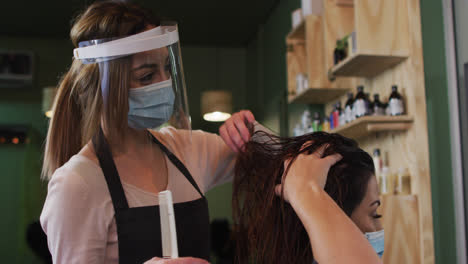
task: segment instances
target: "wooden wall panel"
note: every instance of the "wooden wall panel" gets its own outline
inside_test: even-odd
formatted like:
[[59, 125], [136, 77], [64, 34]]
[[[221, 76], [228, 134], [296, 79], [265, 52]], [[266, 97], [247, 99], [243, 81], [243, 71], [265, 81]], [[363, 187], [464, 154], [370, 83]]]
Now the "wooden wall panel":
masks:
[[385, 248], [383, 258], [384, 264], [399, 264], [403, 263], [412, 264], [421, 263], [419, 251], [419, 243], [418, 239], [420, 235], [418, 227], [419, 220], [418, 211], [418, 202], [417, 197], [413, 195], [403, 196], [386, 195], [382, 197], [382, 205], [381, 212], [383, 216], [383, 220], [385, 232]]
[[322, 51], [324, 50], [324, 43], [323, 20], [321, 16], [316, 16], [312, 15], [307, 17], [306, 18], [306, 38], [307, 66], [307, 71], [309, 78], [309, 87], [318, 88], [324, 88], [327, 82], [327, 74], [325, 60], [325, 55]]
[[407, 0], [393, 0], [389, 1], [373, 0], [355, 0], [355, 27], [357, 39], [357, 53], [363, 54], [382, 55], [391, 55], [404, 56], [408, 55], [409, 45], [409, 40], [407, 6]]
[[[429, 165], [429, 155], [426, 104], [422, 47], [422, 38], [420, 16], [420, 0], [406, 0], [405, 2], [408, 21], [408, 43], [410, 57], [398, 65], [371, 79], [358, 78], [355, 82], [365, 86], [365, 91], [372, 94], [379, 93], [382, 101], [386, 101], [390, 94], [392, 84], [398, 85], [400, 93], [404, 96], [406, 111], [415, 120], [408, 132], [383, 132], [358, 140], [360, 146], [370, 153], [376, 148], [380, 148], [392, 172], [397, 172], [400, 167], [409, 169], [412, 177], [412, 193], [418, 197], [418, 223], [419, 247], [407, 250], [419, 251], [420, 263], [434, 264], [434, 240], [433, 233], [431, 187]], [[330, 102], [325, 108], [328, 115], [335, 102]], [[389, 2], [386, 0], [366, 0], [375, 3]], [[386, 243], [399, 243], [397, 242], [386, 239]], [[343, 104], [346, 99], [344, 95], [340, 100]], [[412, 263], [410, 262], [391, 262], [386, 263]], [[395, 232], [395, 230], [387, 230], [386, 234], [390, 232]], [[397, 258], [388, 256], [390, 260]], [[355, 5], [361, 0], [356, 0]], [[329, 53], [331, 47], [327, 47]], [[386, 254], [393, 254], [391, 251]]]

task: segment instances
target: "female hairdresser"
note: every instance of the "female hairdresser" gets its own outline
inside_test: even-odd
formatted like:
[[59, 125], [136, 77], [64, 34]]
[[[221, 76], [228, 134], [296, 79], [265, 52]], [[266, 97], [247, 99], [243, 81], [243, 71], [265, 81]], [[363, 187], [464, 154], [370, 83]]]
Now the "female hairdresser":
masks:
[[[172, 260], [152, 260], [158, 263], [205, 263], [209, 256], [209, 222], [207, 202], [204, 193], [212, 187], [232, 179], [232, 172], [236, 154], [232, 152], [219, 136], [198, 131], [191, 131], [177, 27], [161, 24], [142, 8], [122, 1], [100, 1], [93, 4], [77, 18], [71, 30], [71, 39], [75, 47], [73, 63], [60, 82], [47, 137], [43, 170], [43, 176], [49, 180], [48, 194], [41, 216], [41, 224], [48, 237], [48, 244], [55, 263], [141, 263], [162, 255], [157, 193], [167, 189], [172, 191], [176, 221], [179, 255], [190, 257]], [[225, 139], [238, 144], [247, 140], [237, 131], [247, 131], [246, 124], [254, 121], [253, 115], [246, 110], [234, 115], [225, 127], [231, 134]], [[161, 127], [165, 123], [171, 125], [157, 131], [148, 129]]]

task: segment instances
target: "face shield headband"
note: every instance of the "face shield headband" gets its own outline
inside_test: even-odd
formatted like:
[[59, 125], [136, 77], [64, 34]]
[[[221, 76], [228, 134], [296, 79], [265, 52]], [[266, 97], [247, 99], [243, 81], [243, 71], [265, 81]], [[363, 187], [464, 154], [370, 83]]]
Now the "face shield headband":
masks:
[[179, 41], [177, 26], [161, 26], [153, 29], [130, 36], [114, 40], [110, 39], [102, 39], [79, 42], [79, 48], [74, 49], [74, 55], [75, 59], [80, 59], [84, 64], [97, 63], [114, 59], [124, 56], [156, 49], [169, 46]]

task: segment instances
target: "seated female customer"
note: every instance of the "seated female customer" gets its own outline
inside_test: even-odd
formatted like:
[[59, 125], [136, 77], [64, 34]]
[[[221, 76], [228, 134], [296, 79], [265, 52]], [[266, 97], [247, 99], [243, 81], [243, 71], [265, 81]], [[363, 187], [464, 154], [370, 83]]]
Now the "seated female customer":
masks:
[[317, 262], [321, 264], [340, 263], [381, 263], [375, 251], [381, 256], [383, 252], [383, 232], [377, 211], [380, 204], [378, 190], [372, 158], [352, 140], [339, 135], [320, 132], [299, 137], [283, 139], [270, 136], [270, 140], [263, 142], [249, 141], [245, 146], [245, 151], [239, 155], [236, 166], [234, 184], [233, 214], [236, 233], [237, 263], [312, 263]]

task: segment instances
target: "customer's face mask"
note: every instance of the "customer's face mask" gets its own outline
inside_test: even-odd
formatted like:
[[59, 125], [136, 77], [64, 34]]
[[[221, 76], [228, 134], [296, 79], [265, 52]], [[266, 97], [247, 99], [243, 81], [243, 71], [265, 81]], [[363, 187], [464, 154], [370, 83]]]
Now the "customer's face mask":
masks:
[[368, 240], [380, 258], [382, 258], [382, 256], [384, 252], [384, 231], [382, 228], [382, 230], [375, 232], [365, 233], [365, 235]]
[[172, 81], [170, 78], [169, 80], [160, 82], [137, 88], [133, 88], [129, 90], [129, 102], [128, 123], [130, 127], [137, 129], [157, 128], [168, 121], [172, 115], [175, 96], [172, 87]]

